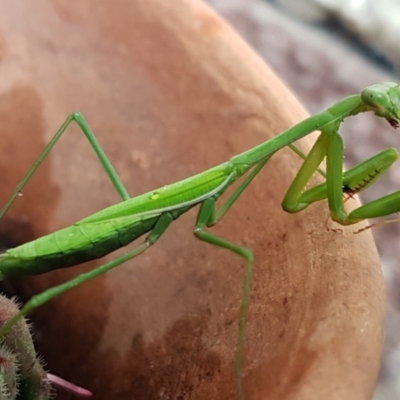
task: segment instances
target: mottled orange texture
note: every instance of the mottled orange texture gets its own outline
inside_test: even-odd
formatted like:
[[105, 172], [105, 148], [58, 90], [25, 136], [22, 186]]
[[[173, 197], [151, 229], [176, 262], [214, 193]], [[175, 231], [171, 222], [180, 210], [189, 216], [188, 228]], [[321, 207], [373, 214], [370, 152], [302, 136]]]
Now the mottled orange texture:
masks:
[[[32, 2], [2, 0], [0, 19], [2, 41], [7, 49], [0, 61], [0, 186], [0, 200], [3, 204], [37, 154], [71, 111], [82, 111], [133, 196], [186, 177], [220, 163], [297, 123], [307, 114], [256, 54], [217, 16], [200, 0], [127, 0], [92, 3], [73, 0], [39, 0]], [[326, 231], [327, 205], [322, 202], [295, 216], [282, 212], [280, 203], [301, 162], [290, 150], [278, 152], [214, 231], [223, 237], [254, 249], [255, 269], [248, 323], [244, 372], [246, 400], [303, 400], [369, 399], [372, 395], [381, 353], [384, 298], [381, 271], [370, 232], [355, 236], [350, 228], [338, 233]], [[237, 256], [197, 241], [192, 234], [196, 213], [191, 212], [180, 219], [149, 253], [51, 302], [35, 315], [34, 323], [40, 333], [38, 343], [53, 373], [93, 391], [95, 400], [157, 399], [232, 400], [236, 398], [233, 372], [237, 337], [237, 320], [243, 282], [243, 261]], [[8, 217], [17, 220], [28, 218], [31, 237], [54, 231], [119, 200], [88, 144], [74, 127], [61, 142]], [[87, 266], [60, 271], [17, 283], [24, 298], [99, 264], [92, 263]], [[310, 148], [312, 138], [302, 141], [303, 150]]]

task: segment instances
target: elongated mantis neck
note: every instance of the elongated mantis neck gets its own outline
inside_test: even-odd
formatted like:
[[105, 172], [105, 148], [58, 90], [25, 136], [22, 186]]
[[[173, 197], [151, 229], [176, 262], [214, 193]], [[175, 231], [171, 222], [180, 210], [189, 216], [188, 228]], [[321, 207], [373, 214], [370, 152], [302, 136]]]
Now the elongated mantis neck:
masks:
[[306, 119], [295, 126], [270, 139], [265, 142], [230, 159], [233, 164], [247, 164], [252, 165], [258, 163], [259, 161], [281, 149], [291, 143], [298, 140], [314, 131], [321, 130], [328, 126], [339, 126], [344, 119], [350, 116], [355, 115], [369, 110], [367, 106], [362, 102], [360, 95], [354, 95], [344, 99], [322, 112]]

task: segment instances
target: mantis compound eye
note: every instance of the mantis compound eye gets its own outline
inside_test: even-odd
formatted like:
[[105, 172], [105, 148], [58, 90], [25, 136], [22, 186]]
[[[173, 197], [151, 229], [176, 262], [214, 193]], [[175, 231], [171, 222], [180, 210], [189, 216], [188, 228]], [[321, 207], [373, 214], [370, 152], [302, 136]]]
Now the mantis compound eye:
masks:
[[387, 112], [390, 107], [391, 103], [390, 98], [387, 91], [382, 88], [376, 86], [376, 85], [367, 88], [361, 93], [361, 97], [362, 101], [372, 109], [376, 114], [380, 116], [384, 116]]
[[361, 98], [364, 104], [372, 111], [374, 111], [375, 115], [385, 118], [389, 123], [389, 124], [395, 128], [400, 127], [400, 86], [395, 83], [387, 82], [386, 83], [378, 84], [366, 88], [361, 94]]

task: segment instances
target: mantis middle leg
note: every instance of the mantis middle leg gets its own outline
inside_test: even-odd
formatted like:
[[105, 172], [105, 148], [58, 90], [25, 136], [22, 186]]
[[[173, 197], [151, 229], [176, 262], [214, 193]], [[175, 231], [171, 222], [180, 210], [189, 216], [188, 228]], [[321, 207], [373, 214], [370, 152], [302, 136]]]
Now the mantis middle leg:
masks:
[[249, 248], [235, 244], [227, 240], [210, 233], [205, 230], [208, 227], [216, 225], [222, 218], [268, 161], [270, 156], [262, 160], [248, 175], [245, 179], [226, 201], [217, 212], [215, 199], [211, 197], [205, 200], [201, 205], [198, 215], [194, 231], [195, 236], [199, 239], [210, 244], [229, 250], [241, 256], [246, 261], [242, 300], [240, 307], [238, 341], [236, 355], [235, 367], [236, 383], [239, 399], [244, 400], [244, 396], [243, 379], [242, 375], [244, 354], [246, 321], [250, 298], [251, 286], [253, 270], [253, 253]]

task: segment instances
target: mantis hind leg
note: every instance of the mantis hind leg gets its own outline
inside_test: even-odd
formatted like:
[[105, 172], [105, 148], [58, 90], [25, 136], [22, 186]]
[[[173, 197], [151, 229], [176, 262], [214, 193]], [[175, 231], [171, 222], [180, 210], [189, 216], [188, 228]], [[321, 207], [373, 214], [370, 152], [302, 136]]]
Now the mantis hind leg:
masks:
[[75, 121], [79, 126], [95, 152], [107, 174], [121, 198], [126, 201], [130, 196], [115, 170], [101, 147], [90, 127], [81, 113], [77, 112], [69, 115], [66, 120], [50, 141], [31, 168], [29, 170], [16, 189], [4, 207], [0, 212], [0, 221], [22, 191], [32, 176], [67, 129], [71, 122]]
[[41, 293], [34, 296], [23, 306], [18, 314], [17, 314], [4, 325], [0, 329], [0, 338], [9, 332], [10, 329], [20, 320], [33, 310], [40, 307], [54, 298], [72, 289], [77, 286], [87, 282], [136, 257], [143, 253], [162, 236], [173, 221], [172, 215], [168, 213], [165, 213], [161, 215], [156, 224], [143, 243], [122, 255], [92, 270], [82, 274], [62, 284], [53, 287], [46, 290]]
[[250, 297], [251, 286], [253, 267], [253, 254], [251, 250], [245, 247], [235, 244], [210, 233], [205, 230], [207, 224], [211, 223], [215, 217], [216, 213], [215, 209], [216, 205], [215, 199], [209, 198], [204, 201], [201, 206], [194, 231], [195, 236], [199, 239], [212, 245], [227, 249], [243, 257], [246, 262], [242, 301], [240, 308], [239, 326], [238, 341], [235, 368], [236, 382], [239, 399], [244, 400], [244, 392], [242, 378], [243, 361], [244, 355], [245, 336], [246, 320]]

